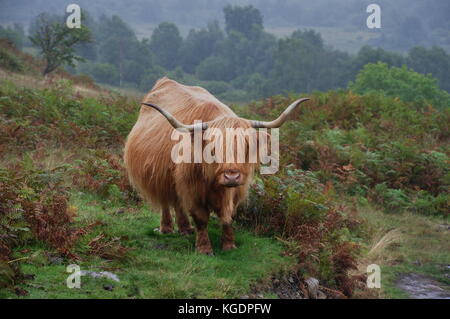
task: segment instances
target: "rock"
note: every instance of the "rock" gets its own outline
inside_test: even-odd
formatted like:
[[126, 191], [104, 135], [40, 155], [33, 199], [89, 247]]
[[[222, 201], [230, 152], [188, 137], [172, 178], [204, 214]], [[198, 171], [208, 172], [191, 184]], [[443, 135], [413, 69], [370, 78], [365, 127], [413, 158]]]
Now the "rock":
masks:
[[307, 288], [308, 294], [310, 299], [317, 299], [318, 295], [319, 287], [319, 281], [315, 278], [311, 277], [305, 280], [306, 285], [307, 283]]
[[417, 266], [421, 266], [423, 264], [418, 260], [416, 260], [412, 263]]
[[50, 256], [48, 259], [51, 264], [55, 264], [59, 265], [63, 263], [64, 259], [61, 257], [54, 256]]
[[122, 209], [118, 209], [115, 213], [116, 214], [124, 214], [125, 213], [125, 209], [121, 208]]
[[166, 250], [168, 247], [168, 245], [161, 243], [157, 243], [153, 245], [154, 250], [155, 249], [162, 250]]
[[411, 298], [416, 299], [450, 299], [450, 291], [441, 283], [430, 277], [421, 274], [415, 273], [408, 273], [406, 274], [401, 274], [397, 280], [397, 287], [409, 294]]
[[120, 282], [120, 280], [118, 276], [110, 272], [104, 271], [100, 272], [88, 271], [81, 271], [81, 276], [85, 276], [87, 275], [92, 277], [93, 278], [105, 278], [118, 282]]
[[244, 295], [239, 298], [241, 299], [249, 299], [249, 296], [248, 295]]
[[15, 287], [14, 290], [15, 294], [20, 297], [28, 295], [28, 291], [26, 291], [26, 290], [19, 287]]
[[27, 280], [34, 280], [35, 278], [35, 274], [24, 274], [24, 279]]
[[108, 291], [112, 291], [114, 288], [114, 286], [112, 285], [104, 285], [103, 288], [104, 289]]

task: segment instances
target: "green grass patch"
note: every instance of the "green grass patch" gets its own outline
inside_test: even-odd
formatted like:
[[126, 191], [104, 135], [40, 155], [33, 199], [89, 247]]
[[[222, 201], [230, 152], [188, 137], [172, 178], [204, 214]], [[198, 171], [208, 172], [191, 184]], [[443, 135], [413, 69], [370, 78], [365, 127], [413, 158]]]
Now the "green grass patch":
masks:
[[[83, 258], [79, 261], [63, 260], [60, 264], [49, 261], [46, 255], [44, 246], [39, 244], [15, 249], [15, 258], [28, 257], [22, 264], [22, 273], [35, 275], [34, 280], [28, 280], [19, 286], [29, 292], [24, 298], [235, 298], [248, 293], [252, 284], [269, 277], [272, 273], [287, 270], [295, 264], [293, 258], [282, 256], [283, 246], [274, 239], [254, 236], [251, 232], [241, 229], [236, 229], [236, 241], [238, 249], [227, 251], [220, 250], [220, 228], [218, 222], [214, 219], [210, 222], [209, 231], [215, 253], [214, 257], [200, 255], [195, 252], [195, 235], [184, 236], [177, 233], [164, 235], [154, 231], [159, 225], [159, 215], [151, 212], [146, 206], [140, 207], [122, 208], [105, 203], [97, 197], [86, 193], [73, 193], [70, 204], [78, 210], [77, 223], [84, 225], [98, 220], [102, 223], [81, 239], [73, 251]], [[89, 241], [103, 233], [108, 239], [120, 238], [121, 244], [130, 249], [124, 257], [112, 261], [89, 255]], [[81, 289], [69, 289], [66, 285], [67, 274], [66, 266], [76, 262], [82, 270], [101, 271], [109, 271], [120, 277], [120, 283], [106, 278], [101, 279], [81, 276]], [[0, 291], [0, 298], [17, 297], [10, 291]], [[105, 290], [104, 285], [113, 285], [112, 291]]]
[[450, 285], [448, 266], [450, 262], [449, 240], [450, 236], [449, 224], [450, 218], [446, 217], [427, 217], [407, 212], [395, 214], [387, 214], [376, 210], [369, 209], [361, 211], [362, 217], [368, 221], [373, 231], [373, 242], [368, 252], [367, 259], [368, 264], [374, 263], [381, 266], [381, 296], [387, 298], [407, 298], [408, 294], [400, 289], [397, 284], [400, 274], [416, 273], [432, 277], [444, 286]]

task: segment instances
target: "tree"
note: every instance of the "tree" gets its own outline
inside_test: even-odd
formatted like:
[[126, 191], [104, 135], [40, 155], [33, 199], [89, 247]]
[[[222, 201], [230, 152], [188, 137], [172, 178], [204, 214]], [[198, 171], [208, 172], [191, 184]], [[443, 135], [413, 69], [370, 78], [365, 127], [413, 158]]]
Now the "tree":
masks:
[[429, 49], [422, 47], [415, 47], [410, 50], [408, 56], [407, 61], [407, 65], [413, 69], [417, 72], [424, 74], [431, 73], [434, 77], [438, 79], [440, 87], [450, 93], [450, 55], [443, 49], [439, 47], [434, 46]]
[[225, 28], [228, 35], [232, 30], [237, 31], [243, 34], [248, 37], [250, 36], [254, 27], [263, 29], [263, 19], [261, 14], [259, 10], [251, 5], [242, 7], [238, 6], [227, 5], [223, 10], [225, 17]]
[[145, 70], [140, 82], [139, 85], [140, 90], [144, 91], [145, 92], [149, 91], [154, 85], [156, 81], [164, 75], [165, 71], [163, 68], [157, 65], [153, 65], [153, 66]]
[[272, 72], [270, 75], [270, 84], [271, 94], [280, 93], [284, 91], [305, 92], [310, 92], [314, 90], [327, 90], [345, 86], [350, 78], [349, 66], [351, 60], [348, 54], [337, 50], [333, 50], [325, 47], [320, 34], [312, 30], [301, 31], [297, 29], [290, 37], [279, 40], [277, 49], [274, 55], [275, 64]]
[[418, 45], [430, 45], [430, 34], [426, 31], [426, 27], [422, 23], [423, 19], [416, 16], [407, 16], [404, 18], [400, 17], [392, 25], [387, 33], [383, 32], [380, 37], [369, 40], [368, 43], [375, 46], [384, 48], [388, 50], [403, 51], [407, 51], [412, 47]]
[[119, 85], [119, 73], [116, 67], [113, 65], [105, 63], [89, 63], [82, 66], [82, 70], [92, 76], [96, 81], [113, 85]]
[[164, 22], [159, 24], [153, 32], [151, 37], [150, 48], [154, 55], [155, 55], [156, 63], [170, 70], [174, 69], [178, 65], [179, 51], [182, 44], [182, 38], [176, 25], [168, 22]]
[[309, 29], [311, 30], [307, 30], [301, 31], [303, 30], [297, 30], [293, 32], [291, 36], [292, 38], [296, 38], [304, 41], [310, 45], [321, 49], [325, 46], [324, 45], [323, 40], [320, 33], [315, 31], [316, 30]]
[[367, 64], [372, 63], [383, 62], [390, 66], [394, 66], [398, 67], [402, 66], [405, 62], [405, 58], [399, 53], [386, 51], [381, 48], [375, 48], [365, 45], [359, 51], [357, 55], [353, 58], [351, 70], [352, 78], [355, 78], [358, 72]]
[[285, 39], [281, 39], [275, 57], [275, 64], [274, 71], [272, 75], [274, 83], [274, 89], [282, 91], [309, 92], [315, 88], [314, 82], [318, 76], [319, 61], [323, 52], [315, 47], [307, 44], [305, 41], [296, 37], [290, 37]]
[[228, 81], [233, 79], [234, 75], [232, 71], [233, 69], [228, 61], [225, 57], [221, 56], [213, 56], [206, 58], [203, 62], [198, 65], [196, 72], [197, 77], [201, 80], [210, 81]]
[[145, 69], [149, 68], [153, 63], [151, 54], [147, 43], [138, 41], [134, 31], [121, 19], [117, 16], [112, 16], [110, 19], [104, 16], [102, 16], [98, 24], [98, 30], [95, 36], [99, 41], [99, 61], [115, 65], [119, 72], [119, 86], [122, 86], [124, 81], [131, 82], [139, 86]]
[[240, 32], [232, 30], [229, 34], [225, 41], [219, 44], [217, 50], [217, 55], [221, 55], [227, 59], [231, 68], [230, 73], [234, 74], [233, 78], [240, 75], [248, 75], [256, 72], [264, 74], [268, 74], [273, 66], [273, 55], [276, 49], [277, 42], [274, 36], [263, 31], [257, 33], [253, 37], [249, 38]]
[[6, 27], [0, 26], [0, 38], [5, 38], [13, 42], [16, 47], [20, 50], [22, 49], [26, 40], [26, 38], [24, 32], [23, 27], [21, 24], [15, 23], [12, 28], [10, 27]]
[[180, 50], [180, 63], [184, 71], [190, 73], [194, 73], [197, 66], [205, 59], [213, 54], [219, 42], [223, 41], [224, 36], [217, 21], [208, 24], [207, 28], [197, 30], [191, 29]]
[[359, 94], [373, 93], [377, 93], [399, 98], [407, 102], [411, 102], [417, 107], [423, 107], [429, 103], [438, 108], [445, 108], [450, 106], [450, 95], [445, 91], [438, 88], [437, 84], [437, 80], [429, 75], [425, 75], [414, 72], [412, 69], [408, 69], [405, 65], [400, 68], [396, 67], [390, 67], [385, 63], [379, 62], [375, 64], [367, 64], [358, 75], [354, 83], [350, 82], [349, 88]]
[[84, 59], [76, 55], [74, 46], [78, 43], [86, 42], [90, 42], [90, 31], [84, 26], [77, 28], [70, 29], [63, 23], [61, 18], [57, 16], [52, 16], [43, 12], [36, 19], [34, 23], [34, 32], [29, 38], [33, 44], [35, 46], [39, 48], [46, 62], [46, 65], [43, 71], [44, 76], [53, 71], [64, 63], [74, 67], [74, 60], [83, 61]]
[[91, 33], [91, 41], [79, 43], [75, 45], [75, 49], [77, 54], [87, 60], [95, 61], [98, 57], [98, 46], [99, 40], [97, 37], [97, 31], [98, 27], [96, 22], [92, 16], [91, 16], [87, 10], [83, 9], [81, 11], [81, 23], [89, 29]]

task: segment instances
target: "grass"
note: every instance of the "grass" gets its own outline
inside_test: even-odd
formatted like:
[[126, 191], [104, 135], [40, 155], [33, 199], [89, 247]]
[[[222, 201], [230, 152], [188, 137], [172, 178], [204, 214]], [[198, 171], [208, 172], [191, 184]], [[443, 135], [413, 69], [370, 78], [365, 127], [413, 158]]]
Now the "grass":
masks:
[[427, 217], [409, 212], [397, 213], [386, 213], [370, 208], [364, 208], [360, 210], [361, 217], [368, 221], [372, 230], [372, 241], [368, 246], [368, 251], [361, 263], [361, 268], [365, 268], [369, 264], [378, 264], [381, 268], [381, 285], [380, 298], [408, 298], [407, 294], [396, 286], [396, 282], [400, 274], [407, 273], [418, 273], [431, 277], [440, 282], [443, 286], [450, 285], [447, 268], [450, 263], [450, 248], [449, 244], [450, 234], [448, 227], [450, 218], [446, 217]]
[[[195, 235], [187, 236], [176, 234], [163, 235], [153, 230], [159, 225], [159, 215], [153, 213], [146, 207], [118, 207], [109, 202], [105, 202], [90, 194], [76, 192], [72, 194], [71, 204], [78, 210], [77, 223], [85, 224], [99, 220], [103, 223], [81, 239], [74, 252], [84, 256], [82, 261], [76, 262], [65, 261], [60, 264], [50, 263], [44, 252], [45, 246], [41, 244], [16, 248], [15, 258], [28, 258], [22, 264], [22, 269], [25, 274], [34, 274], [35, 278], [19, 286], [29, 292], [24, 298], [236, 298], [249, 293], [251, 285], [268, 278], [272, 273], [290, 269], [294, 263], [293, 258], [282, 256], [283, 248], [275, 239], [257, 237], [248, 231], [237, 229], [235, 238], [239, 249], [224, 252], [220, 250], [220, 231], [218, 223], [214, 220], [210, 222], [209, 231], [215, 253], [214, 257], [200, 255], [195, 252]], [[87, 255], [89, 241], [102, 233], [107, 234], [108, 238], [120, 237], [122, 244], [131, 249], [124, 259], [110, 261]], [[119, 276], [119, 283], [104, 278], [96, 279], [86, 276], [81, 276], [81, 289], [70, 289], [66, 287], [66, 279], [68, 275], [65, 268], [72, 263], [77, 263], [82, 270], [103, 271], [110, 271]], [[0, 294], [0, 298], [15, 298], [14, 292], [3, 290]], [[103, 285], [114, 285], [113, 291], [104, 290]], [[266, 297], [272, 297], [269, 292]], [[121, 210], [125, 212], [116, 213]]]

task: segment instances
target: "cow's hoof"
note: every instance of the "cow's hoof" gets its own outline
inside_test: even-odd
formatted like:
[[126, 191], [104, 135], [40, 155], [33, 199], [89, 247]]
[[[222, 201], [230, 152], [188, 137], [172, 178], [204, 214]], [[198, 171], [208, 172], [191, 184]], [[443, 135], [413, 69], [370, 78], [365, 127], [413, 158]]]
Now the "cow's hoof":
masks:
[[173, 228], [165, 227], [162, 228], [160, 227], [156, 228], [155, 227], [154, 232], [155, 232], [163, 234], [166, 234], [173, 233]]
[[182, 228], [184, 229], [179, 229], [179, 233], [183, 235], [189, 235], [194, 233], [194, 228]]
[[237, 248], [235, 244], [233, 243], [227, 243], [222, 245], [222, 250], [226, 251], [229, 250], [235, 249]]
[[197, 248], [198, 253], [209, 256], [214, 256], [214, 252], [213, 252], [212, 248]]

